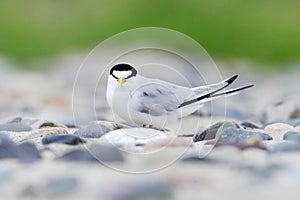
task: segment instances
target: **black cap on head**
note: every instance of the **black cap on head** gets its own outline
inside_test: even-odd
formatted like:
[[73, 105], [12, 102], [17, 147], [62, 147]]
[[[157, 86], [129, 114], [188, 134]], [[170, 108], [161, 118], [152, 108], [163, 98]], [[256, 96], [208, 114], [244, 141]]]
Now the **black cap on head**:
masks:
[[126, 79], [130, 78], [131, 77], [136, 76], [137, 72], [137, 70], [130, 65], [128, 64], [119, 64], [115, 65], [115, 66], [111, 68], [110, 72], [110, 76], [111, 74], [114, 78], [118, 79], [118, 77], [117, 77], [112, 73], [115, 71], [130, 71], [132, 72], [130, 76], [126, 77]]

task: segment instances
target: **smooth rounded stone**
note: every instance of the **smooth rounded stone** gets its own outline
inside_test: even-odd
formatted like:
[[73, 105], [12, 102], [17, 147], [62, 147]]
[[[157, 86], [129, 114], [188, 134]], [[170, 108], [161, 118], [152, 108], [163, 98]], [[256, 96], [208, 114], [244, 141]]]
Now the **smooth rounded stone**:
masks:
[[75, 192], [76, 190], [79, 186], [79, 184], [77, 179], [72, 177], [67, 177], [69, 178], [60, 178], [49, 180], [45, 186], [43, 190], [44, 191], [43, 194], [44, 194], [49, 198], [61, 198], [69, 195]]
[[30, 163], [34, 162], [40, 159], [41, 159], [40, 153], [39, 152], [35, 145], [32, 143], [23, 143], [19, 145], [18, 145], [9, 139], [1, 139], [0, 142], [0, 159], [14, 158], [19, 160], [23, 162]]
[[300, 132], [293, 131], [289, 131], [285, 133], [283, 137], [283, 140], [288, 140], [296, 142], [300, 142]]
[[273, 124], [267, 125], [264, 129], [265, 132], [271, 135], [274, 139], [274, 140], [278, 141], [282, 140], [284, 133], [288, 132], [289, 131], [293, 131], [295, 130], [293, 126], [287, 124], [281, 123], [275, 123]]
[[123, 124], [113, 122], [109, 121], [94, 121], [90, 123], [92, 124], [90, 125], [102, 125], [110, 129], [110, 131], [121, 129], [127, 128], [131, 128], [130, 126]]
[[1, 124], [0, 125], [0, 131], [4, 131], [17, 132], [22, 132], [31, 131], [32, 129], [31, 127], [23, 123], [19, 123], [11, 122], [13, 123]]
[[252, 129], [260, 129], [262, 128], [250, 122], [243, 122], [240, 124], [243, 128], [247, 129], [249, 128]]
[[247, 143], [250, 137], [257, 137], [261, 139], [262, 140], [272, 140], [272, 137], [266, 133], [260, 132], [249, 131], [241, 129], [230, 127], [223, 130], [220, 141], [224, 142], [235, 143]]
[[39, 119], [29, 125], [34, 129], [38, 129], [47, 128], [56, 127], [67, 128], [66, 126], [60, 123], [53, 121]]
[[84, 140], [79, 137], [75, 135], [65, 134], [67, 135], [57, 135], [45, 137], [42, 140], [42, 144], [46, 145], [49, 144], [55, 143], [62, 144], [73, 145], [77, 145], [81, 143], [85, 143], [85, 140]]
[[107, 146], [96, 144], [92, 144], [86, 147], [86, 148], [88, 152], [92, 154], [98, 161], [103, 162], [124, 162], [124, 157], [121, 150], [113, 146]]
[[52, 127], [48, 128], [44, 128], [35, 130], [30, 133], [30, 134], [23, 137], [20, 137], [20, 135], [16, 135], [14, 139], [16, 140], [14, 141], [18, 141], [22, 142], [27, 140], [31, 140], [37, 138], [42, 138], [48, 136], [64, 134], [68, 134], [68, 129], [67, 129], [60, 127]]
[[123, 162], [124, 160], [123, 154], [117, 149], [113, 147], [109, 146], [105, 146], [96, 144], [92, 144], [92, 145], [86, 147], [86, 150], [80, 149], [71, 150], [62, 156], [57, 159], [62, 160], [70, 161], [87, 162], [97, 162], [101, 163], [108, 162]]
[[193, 141], [189, 138], [180, 137], [170, 136], [170, 137], [158, 139], [154, 141], [148, 142], [148, 143], [144, 145], [144, 149], [147, 150], [156, 149], [164, 147], [189, 147], [193, 145]]
[[269, 152], [272, 153], [280, 153], [287, 152], [300, 151], [300, 143], [296, 142], [285, 142], [283, 143], [278, 143], [270, 146], [269, 148]]
[[106, 134], [106, 133], [110, 132], [110, 129], [103, 125], [98, 124], [96, 125], [90, 125], [84, 128], [82, 128], [78, 130], [73, 134], [76, 135], [77, 135], [84, 138], [99, 138]]
[[300, 119], [290, 119], [288, 120], [279, 120], [266, 123], [264, 126], [265, 127], [269, 125], [278, 123], [287, 124], [291, 126], [295, 127], [299, 125], [300, 125]]
[[218, 139], [221, 134], [222, 131], [226, 128], [230, 127], [234, 127], [238, 128], [239, 126], [237, 123], [233, 122], [217, 122], [209, 127], [203, 131], [199, 132], [196, 133], [193, 138], [193, 142], [197, 142], [205, 140]]
[[164, 139], [168, 139], [170, 136], [166, 133], [158, 130], [146, 128], [130, 128], [126, 129], [120, 129], [113, 131], [112, 131], [105, 135], [102, 139], [109, 143], [122, 149], [131, 149], [136, 147], [136, 144], [145, 145], [148, 143], [154, 143], [158, 141], [160, 141]]

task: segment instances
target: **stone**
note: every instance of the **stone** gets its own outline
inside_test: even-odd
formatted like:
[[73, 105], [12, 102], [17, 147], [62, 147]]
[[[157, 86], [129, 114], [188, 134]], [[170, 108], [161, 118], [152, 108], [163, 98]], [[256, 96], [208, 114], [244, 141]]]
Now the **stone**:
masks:
[[62, 144], [73, 145], [77, 145], [81, 143], [85, 143], [85, 140], [84, 140], [79, 137], [75, 135], [67, 134], [63, 134], [61, 135], [57, 135], [45, 137], [42, 140], [42, 144], [46, 145], [48, 144], [55, 143]]
[[18, 145], [9, 139], [1, 139], [0, 142], [0, 159], [14, 158], [19, 160], [23, 162], [30, 163], [34, 162], [40, 159], [41, 159], [40, 153], [39, 152], [35, 145], [32, 143], [23, 143], [19, 145]]
[[98, 124], [96, 125], [90, 125], [84, 128], [78, 130], [73, 134], [85, 138], [99, 138], [106, 134], [106, 133], [110, 132], [110, 129], [103, 125]]
[[258, 137], [262, 139], [260, 140], [272, 140], [272, 137], [266, 133], [260, 132], [249, 131], [232, 127], [230, 127], [223, 130], [220, 141], [224, 142], [235, 143], [247, 143], [247, 142], [250, 137]]
[[278, 153], [289, 152], [300, 151], [300, 143], [290, 142], [285, 142], [283, 143], [278, 143], [271, 146], [270, 145], [269, 152], [272, 153]]
[[281, 123], [276, 123], [268, 125], [264, 128], [264, 131], [273, 137], [274, 137], [274, 140], [279, 141], [277, 140], [282, 140], [284, 133], [288, 132], [289, 131], [293, 131], [295, 130], [293, 126], [287, 124]]
[[60, 157], [56, 158], [59, 160], [71, 161], [76, 162], [97, 162], [97, 160], [88, 152], [82, 149], [74, 149], [76, 150], [72, 150], [66, 153]]
[[293, 131], [289, 131], [285, 133], [283, 137], [283, 140], [288, 140], [296, 142], [300, 142], [300, 132]]
[[197, 142], [201, 141], [206, 140], [218, 139], [220, 135], [217, 135], [218, 133], [221, 134], [221, 131], [226, 128], [229, 127], [239, 127], [239, 125], [234, 122], [217, 122], [209, 127], [203, 131], [199, 132], [196, 133], [193, 138], [193, 142]]
[[59, 198], [67, 196], [75, 192], [76, 189], [78, 188], [79, 184], [77, 179], [72, 177], [69, 177], [65, 178], [60, 178], [49, 180], [45, 186], [43, 190], [44, 190], [44, 194], [49, 198]]
[[57, 159], [62, 160], [63, 160], [79, 162], [98, 162], [102, 163], [107, 162], [123, 162], [124, 158], [121, 152], [117, 149], [113, 147], [100, 145], [96, 144], [93, 144], [86, 147], [86, 150], [80, 149], [72, 150], [68, 152], [62, 156]]
[[24, 141], [33, 139], [38, 138], [42, 138], [48, 136], [64, 134], [68, 134], [68, 129], [60, 127], [51, 127], [47, 128], [44, 128], [35, 130], [30, 133], [30, 134], [23, 137], [19, 135], [18, 134], [19, 139], [15, 138], [18, 139], [16, 140], [22, 142]]
[[103, 162], [122, 162], [124, 161], [124, 157], [121, 151], [117, 148], [113, 146], [107, 146], [96, 144], [92, 144], [86, 147], [86, 148], [90, 154], [91, 153], [98, 161]]
[[240, 124], [243, 128], [247, 129], [249, 128], [252, 129], [258, 129], [262, 128], [250, 122], [243, 122]]
[[110, 131], [121, 129], [127, 128], [131, 128], [130, 126], [123, 124], [113, 122], [107, 121], [95, 121], [91, 122], [91, 125], [101, 125], [105, 126], [110, 129]]
[[52, 128], [54, 127], [67, 128], [66, 126], [60, 123], [53, 121], [46, 120], [40, 119], [36, 119], [38, 120], [32, 122], [30, 126], [34, 129], [50, 128], [52, 127]]
[[32, 129], [31, 127], [25, 124], [21, 123], [11, 122], [13, 123], [1, 124], [0, 127], [0, 131], [5, 131], [16, 132], [20, 132], [31, 131]]

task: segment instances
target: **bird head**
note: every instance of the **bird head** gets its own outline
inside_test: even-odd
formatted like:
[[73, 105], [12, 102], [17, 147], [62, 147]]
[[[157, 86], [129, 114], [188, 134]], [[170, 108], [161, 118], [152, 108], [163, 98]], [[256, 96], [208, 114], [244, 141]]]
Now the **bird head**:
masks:
[[128, 64], [118, 64], [111, 68], [110, 73], [111, 76], [116, 79], [117, 82], [122, 85], [129, 79], [136, 76], [137, 74], [137, 70], [130, 65]]

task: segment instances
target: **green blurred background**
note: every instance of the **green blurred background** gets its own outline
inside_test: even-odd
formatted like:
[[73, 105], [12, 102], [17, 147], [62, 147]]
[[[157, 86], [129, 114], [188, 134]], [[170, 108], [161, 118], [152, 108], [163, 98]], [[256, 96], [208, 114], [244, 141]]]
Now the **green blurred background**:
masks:
[[36, 60], [52, 57], [75, 50], [89, 50], [105, 39], [119, 32], [138, 27], [155, 26], [173, 29], [188, 35], [198, 41], [209, 53], [214, 59], [241, 59], [277, 65], [283, 63], [299, 61], [300, 55], [300, 0], [253, 0], [249, 1], [237, 0], [163, 0], [159, 1], [153, 0], [122, 0], [118, 1], [104, 0], [26, 0], [1, 0], [0, 5], [0, 54], [10, 57], [26, 66], [26, 64]]

